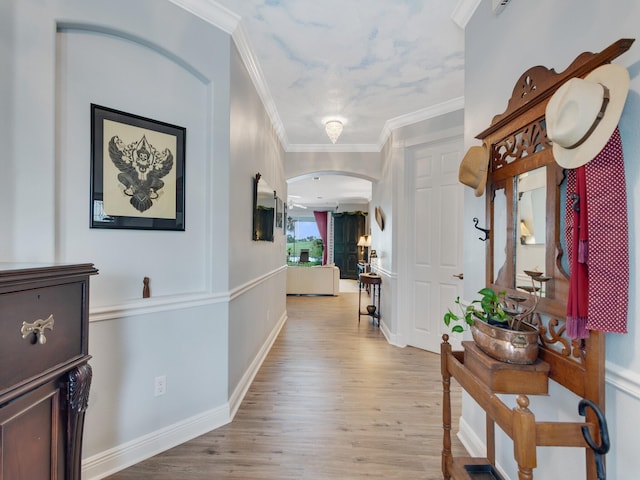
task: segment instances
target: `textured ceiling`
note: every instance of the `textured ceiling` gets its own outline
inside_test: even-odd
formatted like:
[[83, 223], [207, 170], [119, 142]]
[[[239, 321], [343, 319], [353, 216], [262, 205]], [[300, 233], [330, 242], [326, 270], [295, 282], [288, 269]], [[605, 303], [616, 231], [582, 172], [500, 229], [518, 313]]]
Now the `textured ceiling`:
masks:
[[463, 97], [464, 31], [450, 18], [457, 3], [444, 0], [216, 0], [239, 17], [263, 75], [263, 79], [276, 107], [289, 146], [331, 144], [324, 131], [324, 120], [336, 117], [344, 122], [344, 131], [337, 144], [379, 145], [387, 121], [434, 110], [460, 108], [459, 99]]
[[[463, 108], [464, 52], [464, 25], [481, 0], [305, 0], [170, 0], [232, 34], [246, 63], [286, 151], [379, 151], [393, 128]], [[289, 191], [297, 202], [310, 204], [320, 196], [328, 203], [349, 201], [348, 197], [370, 197], [370, 182], [358, 179], [350, 187], [334, 176], [323, 176], [324, 195], [315, 193], [318, 184], [289, 184]], [[324, 121], [335, 118], [344, 122], [344, 130], [336, 145], [332, 145], [324, 130]]]

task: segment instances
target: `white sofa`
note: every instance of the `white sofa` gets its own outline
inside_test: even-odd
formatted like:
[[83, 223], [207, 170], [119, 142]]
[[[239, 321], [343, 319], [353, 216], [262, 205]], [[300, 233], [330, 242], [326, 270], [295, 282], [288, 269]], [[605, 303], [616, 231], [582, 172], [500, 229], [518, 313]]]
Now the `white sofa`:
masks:
[[288, 266], [287, 271], [287, 275], [286, 294], [291, 295], [338, 295], [339, 291], [340, 269], [334, 265], [327, 265], [323, 266]]

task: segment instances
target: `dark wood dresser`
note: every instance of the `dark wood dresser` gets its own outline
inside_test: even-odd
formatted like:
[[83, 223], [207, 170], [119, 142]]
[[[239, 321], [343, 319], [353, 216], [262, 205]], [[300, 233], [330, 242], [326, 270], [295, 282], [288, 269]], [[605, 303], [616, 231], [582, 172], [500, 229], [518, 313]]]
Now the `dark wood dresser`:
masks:
[[34, 264], [0, 263], [0, 480], [80, 480], [81, 471], [82, 433], [91, 380], [91, 369], [88, 363], [88, 318], [89, 276], [98, 273], [92, 264]]

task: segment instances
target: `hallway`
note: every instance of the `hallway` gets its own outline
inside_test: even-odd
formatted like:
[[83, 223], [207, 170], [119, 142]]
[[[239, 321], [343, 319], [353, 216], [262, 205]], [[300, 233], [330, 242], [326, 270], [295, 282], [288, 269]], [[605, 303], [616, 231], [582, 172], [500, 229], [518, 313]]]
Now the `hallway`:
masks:
[[[172, 480], [236, 479], [253, 480], [335, 479], [344, 480], [367, 478], [406, 480], [442, 478], [440, 467], [442, 444], [440, 356], [410, 347], [402, 349], [389, 345], [382, 334], [367, 317], [357, 318], [357, 293], [344, 293], [336, 297], [287, 297], [288, 320], [249, 390], [232, 423], [111, 476], [109, 480], [145, 479]], [[458, 419], [460, 408], [460, 388], [452, 384], [454, 417]], [[464, 450], [454, 434], [453, 453], [464, 454]], [[457, 432], [457, 420], [452, 430]]]

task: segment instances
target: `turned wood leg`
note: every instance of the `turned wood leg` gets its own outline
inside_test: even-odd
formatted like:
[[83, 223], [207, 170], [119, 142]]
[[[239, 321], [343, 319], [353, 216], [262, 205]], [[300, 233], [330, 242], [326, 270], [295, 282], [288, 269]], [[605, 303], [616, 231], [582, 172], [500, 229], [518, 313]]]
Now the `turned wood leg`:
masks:
[[533, 469], [537, 466], [536, 459], [536, 429], [535, 418], [532, 412], [528, 409], [529, 403], [528, 397], [524, 395], [520, 395], [517, 399], [518, 407], [513, 409], [513, 428], [514, 456], [518, 464], [518, 476], [519, 480], [533, 480]]
[[84, 424], [85, 414], [88, 404], [89, 393], [92, 377], [92, 368], [87, 364], [83, 364], [68, 373], [67, 402], [67, 442], [68, 448], [66, 458], [66, 478], [69, 480], [81, 480], [81, 472], [82, 436]]
[[447, 354], [451, 352], [451, 346], [448, 342], [448, 335], [444, 334], [441, 346], [441, 365], [443, 389], [442, 413], [443, 423], [443, 439], [442, 462], [443, 479], [450, 479], [450, 466], [452, 463], [451, 436], [451, 405], [450, 392], [451, 376], [448, 371], [446, 363], [447, 361]]

